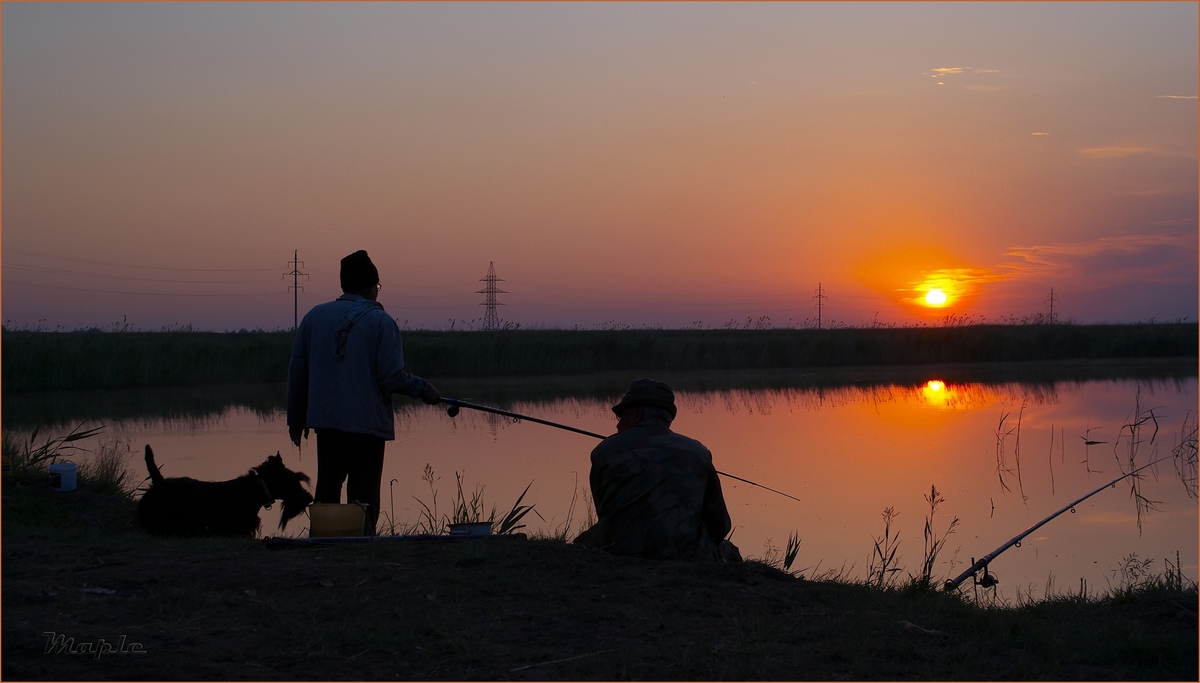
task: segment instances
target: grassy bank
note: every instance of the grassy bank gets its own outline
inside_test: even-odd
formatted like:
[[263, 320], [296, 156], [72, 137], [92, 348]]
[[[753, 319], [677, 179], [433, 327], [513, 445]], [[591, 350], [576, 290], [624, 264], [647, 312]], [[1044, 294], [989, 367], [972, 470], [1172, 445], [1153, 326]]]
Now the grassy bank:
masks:
[[[678, 372], [712, 370], [778, 369], [1149, 358], [1197, 358], [1197, 324], [1172, 323], [1124, 325], [975, 325], [962, 327], [808, 330], [507, 330], [495, 332], [408, 331], [404, 334], [406, 358], [411, 371], [432, 378], [557, 375], [615, 372]], [[284, 382], [292, 340], [292, 333], [107, 332], [97, 331], [63, 332], [5, 331], [2, 336], [4, 393], [43, 391]]]
[[881, 588], [861, 583], [796, 577], [767, 561], [702, 565], [620, 558], [544, 538], [441, 542], [404, 542], [268, 550], [254, 540], [149, 538], [132, 525], [132, 499], [91, 489], [86, 481], [73, 493], [52, 493], [42, 480], [4, 481], [3, 606], [3, 678], [7, 680], [1197, 680], [1197, 597], [1194, 584], [1145, 575], [1098, 598], [1064, 593], [1018, 604], [996, 604], [969, 587], [953, 594], [907, 584]]

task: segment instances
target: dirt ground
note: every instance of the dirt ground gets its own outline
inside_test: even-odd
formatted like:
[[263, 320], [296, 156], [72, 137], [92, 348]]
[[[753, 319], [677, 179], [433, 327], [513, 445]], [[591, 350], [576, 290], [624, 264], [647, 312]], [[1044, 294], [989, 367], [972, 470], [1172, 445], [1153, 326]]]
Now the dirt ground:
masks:
[[259, 540], [149, 538], [132, 526], [130, 504], [80, 490], [73, 496], [5, 491], [3, 521], [3, 680], [1071, 680], [1196, 680], [1196, 596], [1125, 605], [1055, 606], [1024, 610], [982, 610], [943, 592], [880, 592], [857, 585], [802, 580], [760, 563], [718, 564], [667, 563], [615, 557], [554, 541], [506, 537], [460, 541], [381, 541], [365, 544], [269, 549]]

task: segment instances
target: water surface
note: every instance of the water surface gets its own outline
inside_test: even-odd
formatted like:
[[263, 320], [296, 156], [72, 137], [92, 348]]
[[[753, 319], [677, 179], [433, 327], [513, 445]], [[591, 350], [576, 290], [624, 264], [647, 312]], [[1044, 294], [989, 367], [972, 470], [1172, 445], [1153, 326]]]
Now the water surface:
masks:
[[[870, 575], [875, 543], [885, 538], [884, 509], [896, 513], [887, 535], [898, 542], [897, 579], [920, 572], [931, 486], [944, 498], [932, 521], [939, 537], [958, 519], [935, 565], [934, 578], [947, 579], [1059, 508], [1139, 465], [1167, 457], [1188, 436], [1181, 431], [1198, 404], [1195, 375], [1147, 378], [954, 381], [951, 373], [910, 369], [902, 380], [844, 378], [837, 382], [734, 380], [732, 375], [704, 374], [679, 378], [675, 429], [707, 444], [719, 470], [794, 495], [801, 503], [726, 477], [721, 481], [734, 524], [732, 540], [751, 558], [777, 554], [794, 531], [802, 541], [795, 568], [812, 577], [830, 573], [861, 579]], [[530, 532], [579, 532], [591, 510], [587, 477], [593, 437], [465, 409], [453, 419], [442, 409], [398, 398], [397, 440], [389, 444], [385, 461], [382, 522], [417, 523], [427, 506], [449, 514], [460, 474], [469, 493], [482, 486], [483, 501], [503, 515], [523, 491], [542, 517], [526, 517]], [[1186, 483], [1195, 484], [1194, 469], [1178, 474], [1172, 460], [1145, 471], [1137, 490], [1156, 507], [1139, 513], [1129, 479], [1096, 495], [1034, 533], [991, 563], [1002, 595], [1042, 597], [1047, 590], [1103, 589], [1121, 582], [1119, 566], [1133, 557], [1152, 560], [1155, 571], [1179, 557], [1186, 577], [1197, 576], [1197, 507]], [[165, 475], [219, 480], [235, 476], [280, 450], [290, 466], [315, 476], [315, 437], [298, 452], [287, 439], [281, 387], [250, 389], [218, 388], [202, 407], [175, 408], [133, 392], [110, 394], [84, 408], [62, 407], [79, 398], [7, 397], [4, 414], [55, 413], [64, 432], [78, 419], [103, 422], [109, 437], [129, 442], [133, 454], [129, 467], [142, 477], [141, 447], [151, 443]], [[514, 392], [512, 381], [441, 386], [446, 394], [602, 434], [616, 429], [610, 407], [629, 378], [581, 378], [576, 394], [539, 391], [535, 384]], [[264, 514], [264, 535], [276, 534], [277, 511]], [[434, 470], [434, 485], [422, 479], [427, 464]], [[288, 533], [304, 534], [302, 519]]]

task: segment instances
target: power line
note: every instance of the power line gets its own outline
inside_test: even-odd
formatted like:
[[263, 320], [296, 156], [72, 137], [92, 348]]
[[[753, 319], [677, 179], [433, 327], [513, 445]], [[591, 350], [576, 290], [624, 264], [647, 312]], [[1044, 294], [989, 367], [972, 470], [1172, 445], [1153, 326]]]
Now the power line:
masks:
[[140, 264], [128, 264], [99, 261], [48, 254], [13, 248], [4, 248], [4, 254], [19, 254], [54, 260], [95, 265], [109, 266], [121, 268], [134, 268], [156, 270], [181, 271], [188, 272], [265, 272], [271, 270], [266, 268], [245, 269], [184, 268], [161, 266], [155, 266]]
[[24, 286], [42, 289], [50, 289], [91, 293], [101, 293], [146, 296], [187, 297], [241, 297], [278, 296], [278, 292], [246, 292], [221, 294], [217, 293], [185, 293], [163, 292], [145, 292], [110, 290], [56, 285], [37, 283], [32, 283], [6, 279], [3, 286]]
[[21, 271], [62, 275], [68, 275], [74, 277], [84, 277], [100, 279], [145, 282], [196, 284], [262, 284], [264, 280], [191, 280], [156, 278], [134, 277], [129, 276], [91, 273], [60, 269], [10, 264], [5, 264], [5, 269], [12, 271]]
[[49, 235], [57, 235], [67, 237], [133, 245], [140, 247], [148, 247], [178, 249], [183, 249], [189, 252], [200, 251], [207, 251], [244, 254], [250, 251], [264, 253], [276, 253], [286, 250], [270, 249], [249, 249], [242, 247], [234, 249], [226, 247], [208, 247], [192, 245], [168, 244], [149, 242], [141, 240], [131, 240], [116, 238], [105, 235], [93, 235], [67, 232], [48, 229], [43, 227], [29, 228], [22, 226], [7, 226], [6, 232], [26, 232], [40, 236]]

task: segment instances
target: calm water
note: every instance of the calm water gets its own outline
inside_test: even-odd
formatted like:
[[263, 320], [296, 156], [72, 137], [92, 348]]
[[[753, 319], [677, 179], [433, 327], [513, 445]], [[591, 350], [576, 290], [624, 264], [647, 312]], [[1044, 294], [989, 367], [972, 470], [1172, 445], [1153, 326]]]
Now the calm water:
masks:
[[[1171, 455], [1197, 405], [1196, 377], [1146, 380], [1080, 380], [1049, 382], [953, 383], [932, 374], [923, 381], [850, 383], [832, 387], [704, 388], [678, 390], [679, 415], [674, 428], [707, 444], [719, 470], [789, 493], [800, 503], [731, 479], [721, 479], [734, 524], [733, 540], [747, 557], [761, 557], [783, 547], [792, 531], [802, 539], [795, 568], [812, 577], [827, 571], [866, 578], [875, 540], [884, 536], [883, 510], [895, 510], [890, 536], [899, 539], [899, 577], [918, 572], [923, 558], [923, 533], [931, 485], [945, 498], [932, 524], [940, 536], [956, 516], [960, 522], [939, 557], [934, 577], [947, 579], [1059, 508], [1121, 475], [1131, 458], [1139, 465]], [[484, 502], [504, 514], [529, 484], [525, 502], [534, 504], [543, 519], [526, 517], [530, 531], [580, 530], [589, 513], [588, 456], [596, 438], [465, 409], [454, 419], [439, 408], [404, 401], [397, 414], [398, 439], [387, 446], [382, 509], [402, 523], [413, 524], [435, 499], [422, 475], [427, 464], [433, 467], [439, 512], [451, 512], [457, 472], [470, 492], [482, 485]], [[1186, 577], [1197, 579], [1197, 505], [1170, 460], [1146, 471], [1140, 493], [1157, 505], [1142, 515], [1140, 532], [1129, 479], [1094, 496], [1003, 553], [991, 565], [1002, 595], [1043, 597], [1047, 588], [1077, 590], [1082, 579], [1091, 591], [1121, 583], [1117, 568], [1130, 555], [1152, 560], [1156, 572], [1179, 554]], [[235, 476], [279, 450], [291, 467], [315, 475], [315, 438], [298, 451], [288, 442], [282, 407], [219, 405], [186, 414], [136, 409], [110, 395], [84, 410], [88, 424], [106, 423], [106, 435], [131, 445], [130, 469], [142, 478], [141, 446], [151, 444], [166, 475], [219, 480]], [[582, 397], [505, 400], [502, 408], [606, 435], [616, 427], [610, 407], [620, 390], [605, 389]], [[444, 393], [485, 405], [491, 387], [466, 396], [443, 388]], [[275, 534], [277, 512], [264, 513], [264, 535]], [[715, 377], [686, 383], [702, 387], [722, 386], [723, 379]], [[82, 418], [59, 414], [62, 434]], [[19, 398], [5, 401], [6, 421], [22, 405]], [[1140, 416], [1147, 419], [1133, 440], [1128, 425]], [[305, 534], [302, 517], [297, 525], [288, 535]]]

